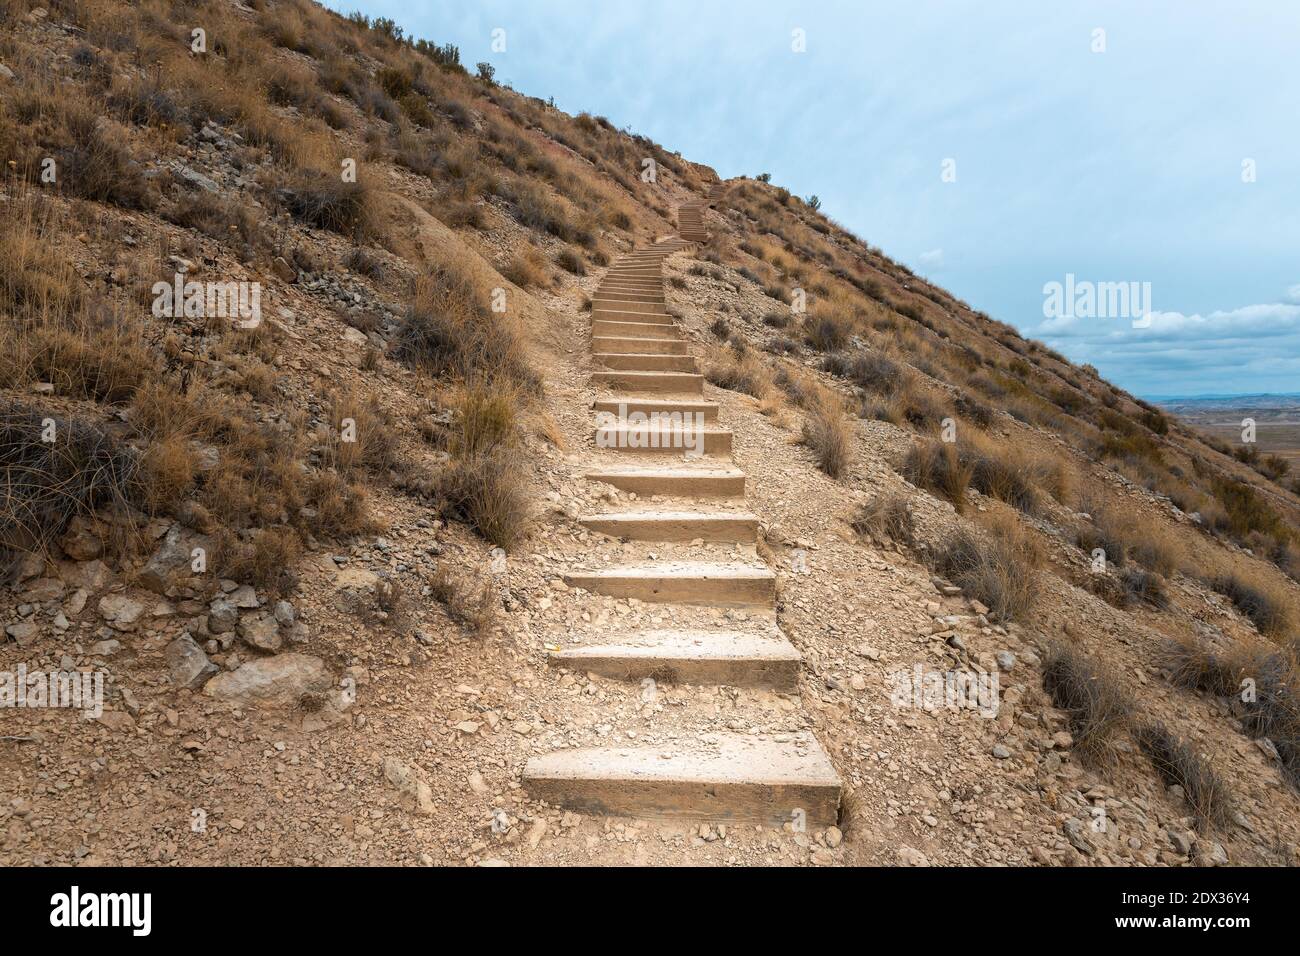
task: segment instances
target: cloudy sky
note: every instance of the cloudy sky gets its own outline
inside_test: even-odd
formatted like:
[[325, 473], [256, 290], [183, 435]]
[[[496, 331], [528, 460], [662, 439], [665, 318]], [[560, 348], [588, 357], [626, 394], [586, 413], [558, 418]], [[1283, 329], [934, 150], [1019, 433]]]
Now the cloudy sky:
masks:
[[[329, 1], [335, 9], [391, 17], [417, 36], [459, 45], [463, 62], [491, 61], [500, 80], [570, 111], [597, 113], [729, 175], [765, 173], [800, 195], [818, 194], [829, 216], [975, 306], [1045, 341], [1140, 396], [1300, 391], [1300, 9], [1290, 0], [1124, 0], [912, 0], [908, 3], [735, 0], [658, 0], [651, 4], [607, 0]], [[1078, 283], [1150, 282], [1152, 315], [1136, 329], [1130, 318], [1044, 316], [1044, 286], [1069, 275]], [[492, 31], [505, 29], [506, 52], [491, 51]], [[795, 30], [803, 32], [805, 51], [795, 52]]]

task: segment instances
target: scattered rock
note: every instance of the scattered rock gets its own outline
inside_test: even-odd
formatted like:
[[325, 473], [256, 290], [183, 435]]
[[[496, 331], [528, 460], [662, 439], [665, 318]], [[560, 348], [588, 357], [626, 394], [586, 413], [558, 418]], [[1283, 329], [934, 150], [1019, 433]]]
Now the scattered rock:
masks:
[[383, 762], [383, 773], [388, 782], [413, 804], [415, 810], [424, 815], [432, 815], [435, 811], [431, 789], [415, 770], [393, 757], [386, 757]]
[[333, 681], [324, 661], [317, 657], [295, 653], [286, 653], [277, 656], [250, 661], [229, 672], [220, 674], [208, 681], [204, 688], [205, 695], [239, 705], [252, 705], [272, 707], [295, 707], [305, 695], [323, 693], [331, 688]]
[[32, 621], [28, 620], [7, 626], [5, 630], [6, 634], [24, 648], [34, 642], [39, 633], [37, 625]]
[[109, 594], [99, 600], [98, 605], [99, 614], [110, 626], [117, 630], [124, 631], [134, 630], [137, 621], [146, 610], [143, 604], [130, 598], [123, 594]]
[[170, 644], [165, 651], [165, 657], [170, 673], [172, 682], [179, 687], [195, 690], [202, 688], [219, 670], [188, 633], [182, 635]]
[[244, 616], [239, 623], [238, 632], [243, 641], [255, 649], [270, 652], [278, 651], [283, 644], [279, 629], [279, 625], [273, 616], [263, 613]]

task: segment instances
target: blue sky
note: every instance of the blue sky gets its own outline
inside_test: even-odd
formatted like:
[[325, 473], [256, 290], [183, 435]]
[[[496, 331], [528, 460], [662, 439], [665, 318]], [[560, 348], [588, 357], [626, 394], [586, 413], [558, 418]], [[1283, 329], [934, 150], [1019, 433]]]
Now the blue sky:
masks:
[[[1300, 4], [1280, 0], [1106, 2], [1102, 0], [933, 0], [803, 3], [659, 0], [652, 4], [604, 0], [478, 0], [473, 2], [331, 1], [335, 9], [392, 17], [411, 34], [460, 46], [462, 62], [491, 61], [500, 81], [573, 112], [602, 114], [728, 176], [763, 172], [800, 195], [818, 194], [829, 216], [975, 306], [1046, 342], [1140, 396], [1300, 391], [1300, 26]], [[1069, 275], [1083, 282], [1151, 282], [1152, 319], [1144, 329], [1124, 319], [1044, 317], [1044, 285]], [[505, 29], [505, 53], [490, 48], [495, 28]], [[806, 52], [791, 50], [795, 29], [805, 31]], [[1254, 182], [1243, 182], [1244, 161], [1253, 162]]]

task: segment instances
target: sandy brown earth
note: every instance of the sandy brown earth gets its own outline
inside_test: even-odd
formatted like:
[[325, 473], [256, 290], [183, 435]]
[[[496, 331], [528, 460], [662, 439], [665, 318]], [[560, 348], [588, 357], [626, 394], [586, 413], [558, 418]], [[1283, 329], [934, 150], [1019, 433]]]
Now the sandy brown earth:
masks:
[[[780, 572], [779, 623], [807, 660], [798, 694], [606, 680], [549, 667], [545, 650], [595, 640], [611, 629], [742, 620], [756, 612], [662, 606], [573, 593], [559, 580], [567, 570], [619, 560], [718, 557], [724, 546], [627, 544], [585, 531], [573, 518], [590, 508], [634, 501], [579, 476], [599, 452], [592, 447], [587, 326], [575, 289], [543, 297], [546, 327], [533, 330], [561, 447], [534, 435], [522, 463], [537, 490], [536, 529], [494, 576], [491, 549], [407, 497], [381, 488], [374, 501], [385, 531], [350, 548], [341, 568], [326, 548], [307, 559], [292, 603], [311, 634], [301, 650], [322, 657], [333, 674], [355, 680], [357, 701], [332, 723], [313, 712], [240, 709], [170, 686], [163, 650], [187, 621], [184, 609], [160, 607], [107, 659], [89, 655], [99, 632], [96, 597], [122, 585], [112, 571], [88, 582], [88, 565], [61, 566], [62, 593], [32, 593], [52, 568], [10, 593], [9, 618], [33, 604], [41, 621], [83, 581], [90, 594], [68, 637], [3, 648], [3, 666], [92, 666], [111, 672], [110, 712], [96, 722], [58, 711], [4, 712], [0, 748], [0, 862], [7, 864], [496, 864], [1071, 864], [1284, 863], [1294, 861], [1296, 800], [1266, 756], [1215, 703], [1171, 688], [1147, 662], [1168, 621], [1117, 610], [1046, 572], [1044, 610], [1029, 626], [990, 626], [962, 596], [944, 596], [916, 560], [858, 539], [846, 524], [857, 503], [882, 489], [908, 489], [890, 466], [909, 438], [883, 422], [856, 424], [852, 474], [838, 483], [821, 474], [798, 441], [798, 411], [764, 415], [751, 398], [706, 386], [736, 438], [735, 460], [749, 475], [747, 506], [762, 518], [765, 542], [736, 556], [769, 562]], [[561, 747], [631, 740], [651, 744], [726, 732], [786, 737], [813, 731], [831, 755], [847, 789], [840, 827], [814, 832], [586, 817], [531, 802], [518, 782], [526, 758]], [[1186, 805], [1133, 753], [1104, 776], [1080, 769], [1063, 720], [1043, 696], [1039, 663], [1046, 641], [1065, 634], [1087, 646], [1104, 644], [1144, 711], [1173, 717], [1234, 783], [1242, 814], [1232, 831], [1196, 838]], [[994, 655], [1004, 650], [999, 713], [895, 706], [891, 675], [900, 670], [1000, 669]], [[437, 564], [495, 582], [507, 609], [490, 635], [467, 636], [420, 594], [421, 576]], [[687, 289], [669, 294], [702, 356], [715, 347], [707, 326], [723, 298], [755, 315], [763, 305], [686, 272], [690, 256], [677, 255], [666, 272], [686, 277]], [[1179, 607], [1194, 608], [1178, 625], [1227, 635], [1242, 625], [1220, 600], [1179, 579]], [[935, 538], [960, 520], [948, 506], [916, 493], [914, 503], [922, 538]], [[402, 598], [385, 612], [373, 594], [376, 573], [399, 581]], [[394, 782], [398, 765], [429, 784], [427, 793]], [[806, 574], [791, 570], [794, 551], [806, 554]]]

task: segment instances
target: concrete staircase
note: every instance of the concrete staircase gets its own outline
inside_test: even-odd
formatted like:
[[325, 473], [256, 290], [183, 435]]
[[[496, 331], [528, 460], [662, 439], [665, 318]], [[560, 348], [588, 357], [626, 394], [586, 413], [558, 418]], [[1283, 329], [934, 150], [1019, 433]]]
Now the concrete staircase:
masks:
[[[791, 693], [796, 690], [803, 658], [775, 624], [776, 577], [758, 558], [737, 560], [737, 549], [757, 541], [758, 517], [719, 500], [744, 498], [746, 476], [731, 459], [733, 433], [718, 424], [718, 405], [703, 400], [703, 382], [684, 331], [667, 312], [661, 268], [664, 259], [709, 238], [703, 224], [704, 200], [678, 207], [679, 236], [624, 256], [612, 265], [595, 294], [592, 314], [593, 384], [605, 393], [594, 403], [596, 447], [603, 461], [585, 476], [644, 498], [675, 498], [669, 506], [643, 500], [625, 510], [581, 516], [580, 522], [592, 531], [631, 541], [693, 544], [719, 548], [719, 560], [662, 560], [571, 572], [563, 578], [570, 589], [648, 602], [749, 609], [732, 628], [688, 628], [611, 633], [607, 642], [551, 651], [552, 664], [619, 680], [723, 684]], [[836, 822], [842, 785], [827, 755], [810, 733], [786, 733], [771, 738], [727, 733], [667, 745], [572, 748], [529, 759], [523, 782], [533, 796], [564, 807], [593, 813], [709, 821], [826, 826]], [[720, 199], [726, 188], [720, 183], [709, 190], [709, 203]]]

